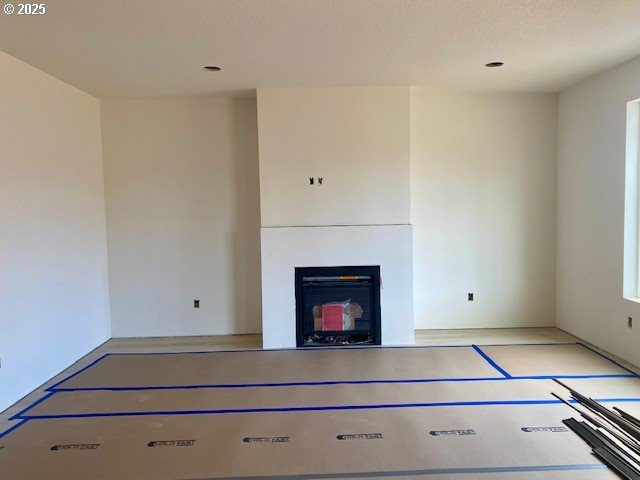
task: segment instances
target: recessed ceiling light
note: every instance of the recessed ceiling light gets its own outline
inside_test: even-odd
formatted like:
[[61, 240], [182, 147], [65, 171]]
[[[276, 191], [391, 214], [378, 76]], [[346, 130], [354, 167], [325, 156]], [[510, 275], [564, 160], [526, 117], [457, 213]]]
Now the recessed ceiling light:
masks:
[[492, 62], [488, 63], [484, 66], [491, 68], [500, 67], [504, 65], [504, 63], [502, 62]]
[[204, 69], [210, 71], [221, 71], [221, 67], [216, 66], [212, 66], [208, 65], [210, 66], [204, 66]]

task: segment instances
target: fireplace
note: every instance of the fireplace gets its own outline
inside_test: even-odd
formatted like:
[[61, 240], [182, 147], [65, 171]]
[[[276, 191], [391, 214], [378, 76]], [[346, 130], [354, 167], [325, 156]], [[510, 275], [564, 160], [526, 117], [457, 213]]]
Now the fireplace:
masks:
[[[294, 284], [296, 267], [308, 267], [359, 266], [339, 270], [338, 276], [354, 275], [361, 266], [375, 266], [375, 271], [363, 273], [372, 276], [380, 283], [380, 277], [384, 277], [384, 288], [375, 288], [373, 293], [380, 298], [374, 300], [373, 325], [374, 343], [391, 346], [414, 344], [413, 305], [412, 227], [408, 225], [369, 225], [362, 226], [279, 227], [262, 227], [261, 232], [262, 289], [262, 327], [264, 348], [294, 348], [303, 343], [301, 337], [306, 325], [298, 323], [298, 318], [303, 321], [304, 315], [297, 313], [305, 311], [297, 302], [302, 300], [302, 276], [315, 276], [298, 270], [299, 285], [297, 291]], [[350, 298], [333, 298], [331, 302], [341, 302]], [[328, 270], [321, 270], [319, 276], [327, 276]], [[314, 327], [307, 323], [306, 328], [307, 333]], [[309, 315], [308, 321], [313, 321], [313, 310]], [[363, 319], [367, 310], [363, 307]]]
[[341, 266], [339, 267], [295, 267], [296, 328], [296, 343], [298, 347], [317, 347], [337, 345], [381, 345], [380, 274], [380, 266]]

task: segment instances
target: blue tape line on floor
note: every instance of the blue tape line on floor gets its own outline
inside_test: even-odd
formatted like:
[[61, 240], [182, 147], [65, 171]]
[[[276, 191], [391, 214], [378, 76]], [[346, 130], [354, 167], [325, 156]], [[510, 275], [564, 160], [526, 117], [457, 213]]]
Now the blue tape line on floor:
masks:
[[13, 420], [17, 419], [22, 418], [23, 414], [32, 409], [46, 400], [56, 394], [56, 392], [55, 391], [51, 391], [41, 398], [27, 407], [22, 410], [11, 417], [10, 418], [9, 420]]
[[502, 368], [488, 355], [477, 345], [472, 345], [472, 348], [483, 358], [496, 370], [500, 373], [507, 378], [511, 378], [511, 375]]
[[[131, 390], [195, 389], [200, 388], [238, 388], [288, 386], [305, 386], [374, 383], [407, 383], [440, 382], [490, 381], [503, 380], [537, 380], [557, 378], [571, 379], [590, 378], [617, 378], [640, 377], [639, 374], [623, 366], [614, 360], [581, 342], [556, 342], [554, 343], [497, 344], [486, 344], [481, 346], [507, 346], [530, 345], [550, 346], [557, 345], [579, 345], [608, 360], [629, 373], [625, 374], [579, 375], [533, 376], [512, 377], [480, 349], [478, 345], [443, 345], [401, 346], [328, 347], [317, 350], [336, 349], [383, 348], [473, 348], [498, 371], [505, 376], [496, 378], [490, 377], [470, 378], [426, 379], [385, 380], [334, 381], [320, 382], [296, 382], [253, 384], [207, 385], [125, 387], [98, 387], [59, 389], [57, 387], [92, 367], [110, 355], [155, 355], [200, 353], [204, 354], [217, 353], [240, 352], [306, 351], [317, 351], [313, 349], [271, 349], [233, 350], [190, 352], [158, 352], [106, 353], [88, 365], [44, 390], [49, 393], [12, 417], [21, 421], [4, 432], [0, 433], [1, 438], [26, 423], [31, 417], [22, 417], [25, 413], [52, 396], [57, 392], [64, 392], [106, 390], [112, 391]], [[613, 399], [609, 401], [630, 402], [640, 401], [639, 399]]]
[[618, 362], [604, 354], [600, 352], [581, 342], [577, 342], [577, 344], [581, 346], [603, 358], [609, 361], [620, 368], [634, 375], [635, 376], [640, 376], [639, 374], [625, 367]]
[[17, 429], [29, 421], [30, 419], [26, 418], [22, 418], [19, 422], [3, 432], [0, 432], [0, 439]]
[[536, 376], [496, 377], [445, 378], [411, 379], [386, 379], [364, 380], [327, 381], [305, 382], [283, 382], [239, 384], [209, 384], [187, 385], [133, 386], [128, 387], [124, 386], [85, 387], [69, 388], [55, 388], [55, 392], [102, 391], [124, 391], [190, 389], [216, 389], [239, 388], [259, 388], [282, 387], [315, 386], [348, 385], [373, 384], [433, 383], [489, 381], [530, 380], [571, 379], [593, 379], [636, 378], [636, 374], [598, 374], [596, 375], [570, 375]]
[[88, 365], [84, 367], [76, 372], [68, 376], [45, 390], [46, 391], [53, 391], [56, 387], [87, 370], [95, 365], [99, 362], [108, 357], [111, 354], [106, 353]]
[[[352, 347], [326, 347], [322, 349], [282, 349], [205, 351], [197, 352], [159, 352], [107, 353], [82, 369], [50, 387], [45, 391], [90, 391], [111, 390], [115, 391], [126, 390], [196, 389], [201, 388], [245, 388], [268, 387], [307, 386], [378, 383], [417, 383], [498, 380], [502, 378], [482, 377], [475, 378], [419, 379], [389, 379], [304, 382], [275, 382], [244, 384], [208, 384], [196, 385], [124, 387], [118, 386], [96, 387], [56, 388], [67, 381], [92, 367], [107, 357], [113, 355], [165, 355], [188, 354], [228, 353], [237, 352], [314, 351], [330, 349], [396, 348], [472, 348], [507, 379], [536, 380], [548, 379], [615, 378], [638, 377], [638, 374], [620, 365], [616, 362], [603, 354], [594, 350], [580, 342], [561, 342], [557, 343], [502, 344], [486, 345], [441, 345], [413, 346], [374, 346]], [[524, 346], [522, 345], [540, 346], [579, 345], [610, 361], [629, 373], [625, 374], [566, 375], [555, 375], [523, 376], [513, 377], [488, 356], [480, 347], [485, 346]]]
[[[77, 418], [88, 418], [111, 417], [167, 415], [206, 415], [229, 414], [266, 413], [276, 413], [318, 411], [354, 410], [418, 408], [488, 406], [553, 405], [564, 404], [558, 399], [545, 399], [543, 400], [507, 400], [452, 402], [428, 402], [424, 403], [353, 405], [314, 406], [298, 407], [276, 407], [233, 409], [187, 410], [169, 410], [155, 411], [121, 412], [76, 413], [49, 415], [30, 415], [22, 417], [31, 420]], [[615, 403], [640, 402], [640, 398], [606, 398], [596, 400], [601, 403]]]

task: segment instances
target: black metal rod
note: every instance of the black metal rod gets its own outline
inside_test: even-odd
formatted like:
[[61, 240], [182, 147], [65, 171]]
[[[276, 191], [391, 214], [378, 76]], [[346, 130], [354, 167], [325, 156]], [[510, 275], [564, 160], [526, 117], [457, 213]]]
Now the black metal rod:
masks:
[[602, 461], [617, 472], [627, 480], [640, 480], [640, 471], [627, 463], [607, 447], [601, 446], [593, 449], [593, 453]]
[[620, 415], [628, 421], [639, 427], [640, 427], [640, 419], [639, 419], [628, 413], [618, 407], [614, 406], [613, 409], [617, 411]]
[[636, 439], [625, 430], [621, 428], [619, 424], [610, 420], [592, 407], [590, 404], [580, 404], [585, 408], [591, 412], [597, 415], [602, 420], [607, 422], [614, 428], [619, 432], [627, 437], [632, 441], [639, 445], [640, 443]]
[[571, 395], [578, 401], [594, 412], [599, 414], [608, 419], [619, 426], [619, 428], [625, 431], [637, 441], [640, 442], [640, 429], [633, 424], [622, 417], [612, 412], [608, 409], [604, 407], [594, 400], [584, 396], [557, 379], [553, 378], [554, 381], [570, 391]]
[[628, 456], [625, 452], [619, 452], [619, 446], [612, 444], [610, 440], [605, 437], [599, 432], [584, 422], [580, 422], [572, 418], [563, 420], [563, 423], [592, 447], [594, 453], [606, 464], [627, 479], [632, 480], [640, 480], [640, 472], [635, 465], [635, 461]]
[[628, 448], [640, 456], [640, 447], [633, 442], [623, 436], [619, 433], [613, 430], [609, 427], [593, 416], [579, 409], [555, 393], [551, 392], [552, 395], [562, 401], [562, 402], [576, 411], [583, 417], [590, 422], [599, 428], [601, 428], [621, 442]]

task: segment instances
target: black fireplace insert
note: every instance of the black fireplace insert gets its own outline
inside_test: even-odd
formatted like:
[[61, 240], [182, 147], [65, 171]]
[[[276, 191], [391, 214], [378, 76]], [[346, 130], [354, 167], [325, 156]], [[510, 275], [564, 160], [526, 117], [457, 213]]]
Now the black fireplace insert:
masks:
[[380, 278], [380, 266], [340, 266], [338, 267], [309, 267], [295, 268], [296, 324], [297, 347], [317, 347], [337, 345], [381, 345]]

